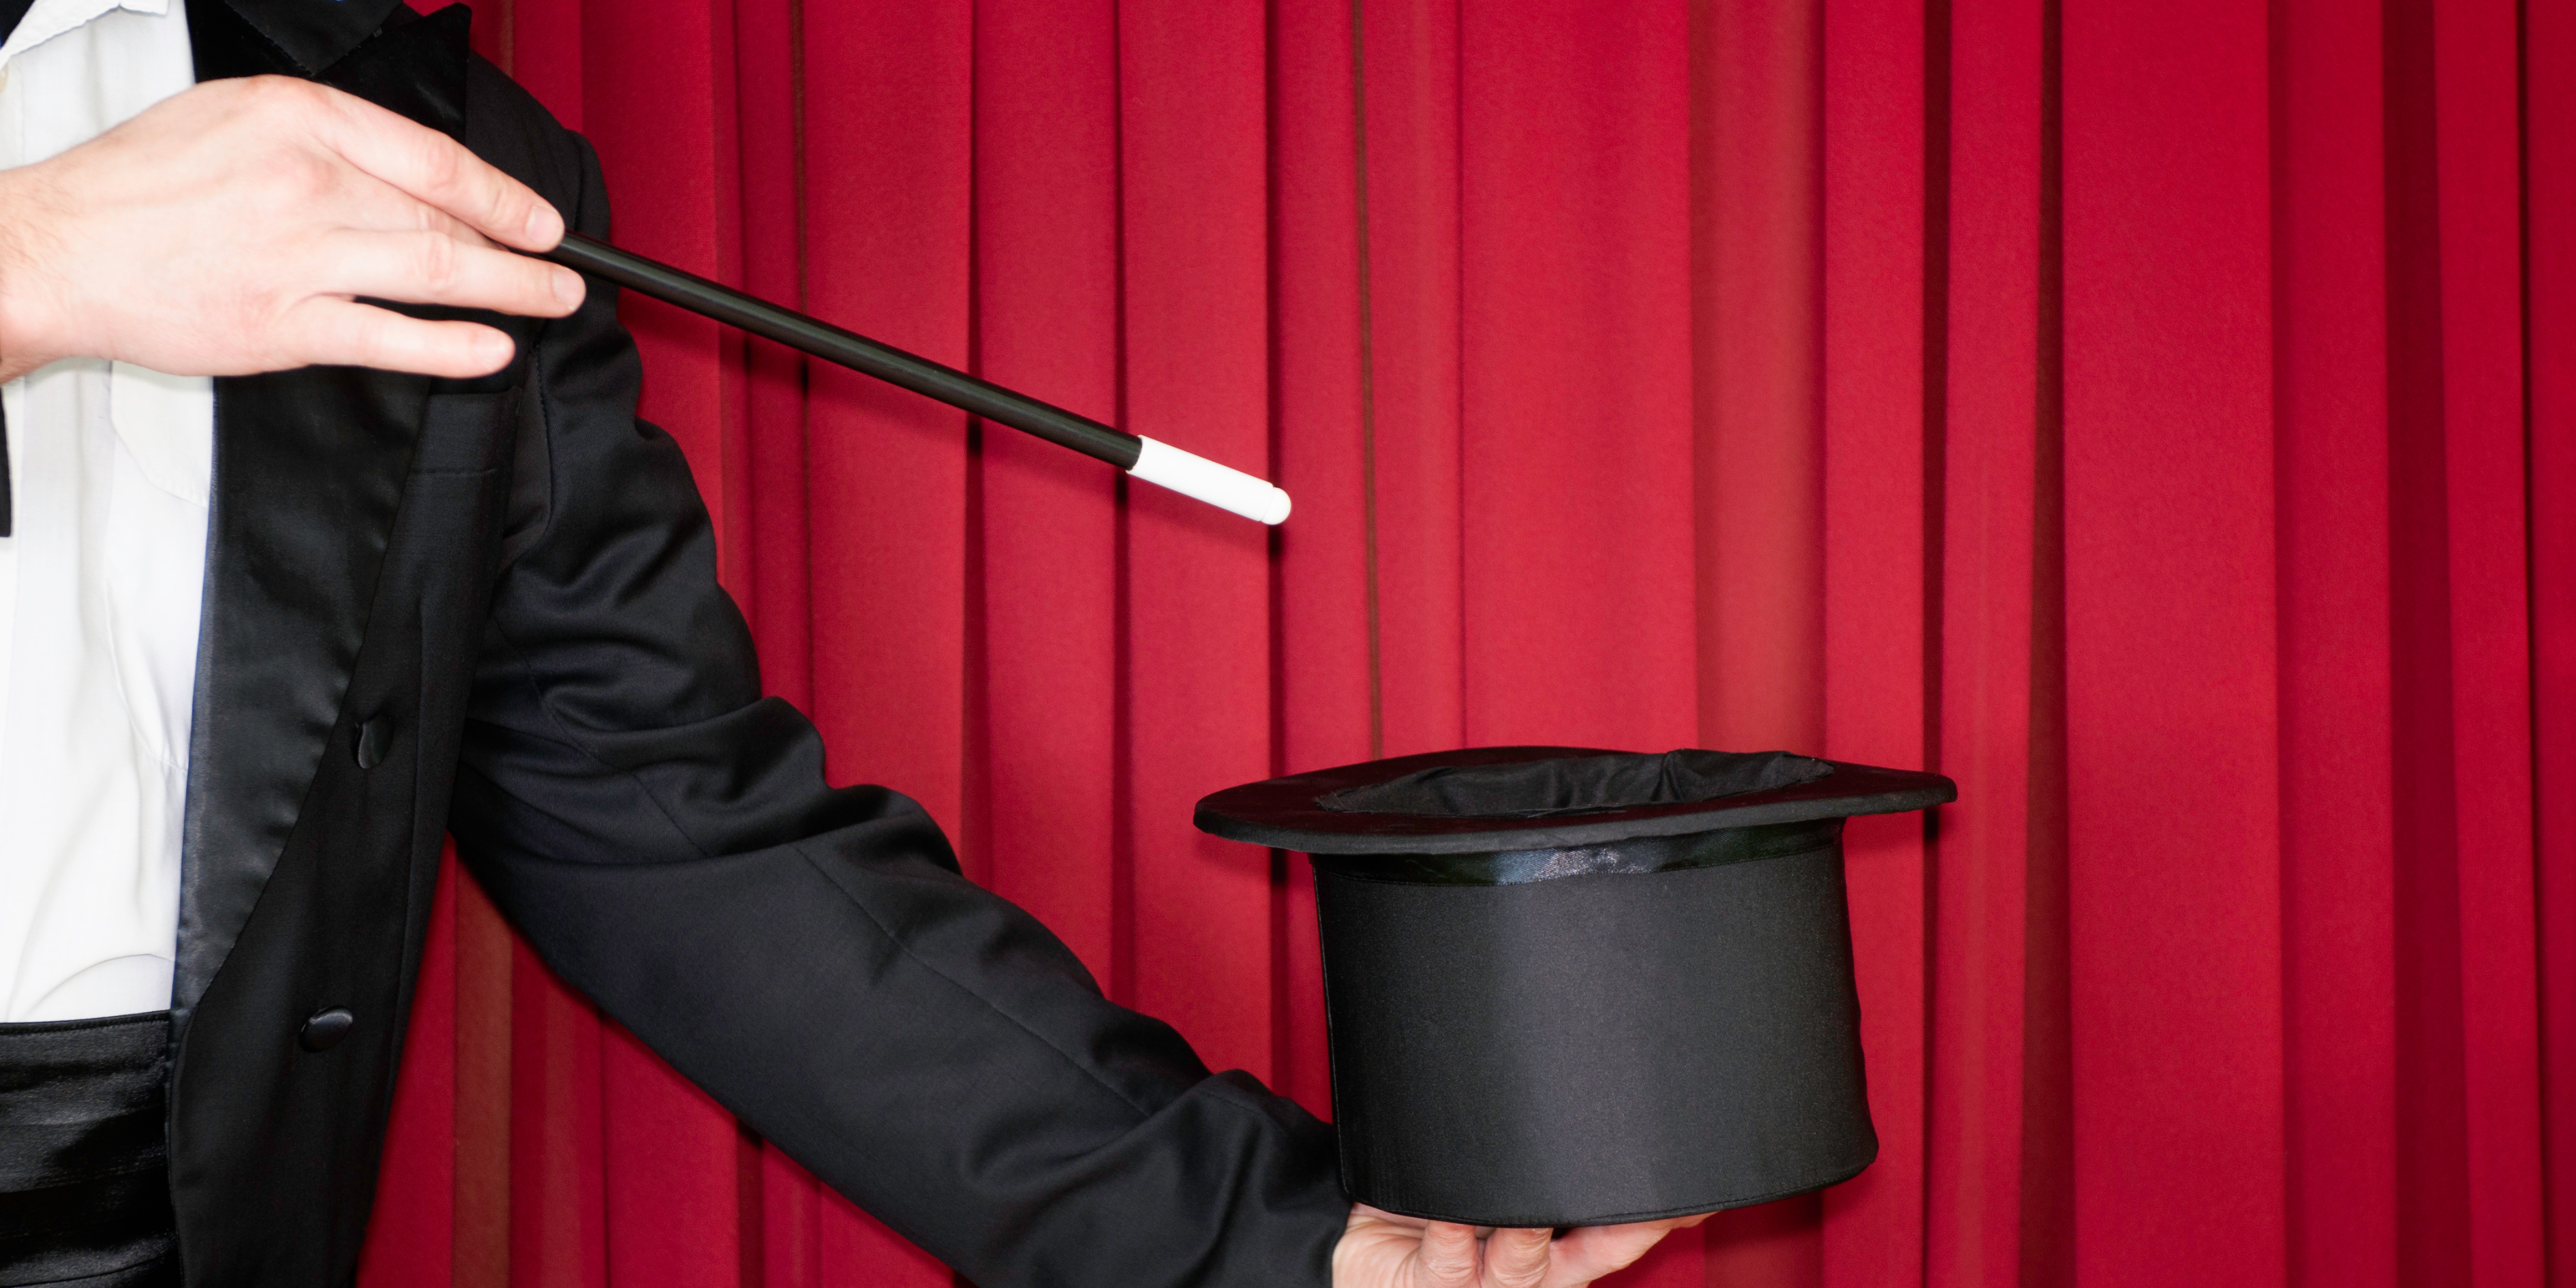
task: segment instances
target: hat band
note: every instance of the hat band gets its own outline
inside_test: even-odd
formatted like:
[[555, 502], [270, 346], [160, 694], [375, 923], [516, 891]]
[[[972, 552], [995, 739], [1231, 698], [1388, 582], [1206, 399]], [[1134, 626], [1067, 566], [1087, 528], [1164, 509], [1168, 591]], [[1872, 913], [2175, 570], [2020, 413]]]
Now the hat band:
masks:
[[1317, 870], [1349, 878], [1409, 885], [1489, 886], [1516, 885], [1583, 876], [1640, 874], [1705, 867], [1806, 854], [1837, 844], [1845, 821], [1841, 816], [1776, 824], [1722, 829], [1676, 836], [1634, 837], [1589, 846], [1444, 854], [1378, 854], [1310, 855]]

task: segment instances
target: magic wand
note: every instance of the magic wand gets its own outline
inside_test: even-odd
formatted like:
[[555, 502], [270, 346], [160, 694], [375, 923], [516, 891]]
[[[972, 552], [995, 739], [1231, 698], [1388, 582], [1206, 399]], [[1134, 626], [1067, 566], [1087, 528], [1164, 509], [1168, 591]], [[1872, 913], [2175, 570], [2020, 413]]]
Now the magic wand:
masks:
[[659, 262], [572, 232], [541, 257], [887, 382], [1110, 463], [1133, 476], [1265, 524], [1277, 525], [1289, 515], [1289, 494], [1266, 481], [1164, 443], [1123, 431], [957, 370]]

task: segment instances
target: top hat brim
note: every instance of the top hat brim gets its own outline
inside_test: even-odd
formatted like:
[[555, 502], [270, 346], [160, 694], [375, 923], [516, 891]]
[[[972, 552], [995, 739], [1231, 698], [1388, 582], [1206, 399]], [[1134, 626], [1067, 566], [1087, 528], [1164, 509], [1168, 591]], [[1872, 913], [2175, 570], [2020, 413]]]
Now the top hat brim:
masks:
[[1426, 770], [1519, 764], [1534, 761], [1622, 754], [1598, 749], [1540, 746], [1478, 748], [1385, 759], [1267, 780], [1214, 793], [1199, 801], [1193, 821], [1200, 829], [1223, 838], [1314, 854], [1452, 854], [1568, 848], [1646, 837], [1678, 836], [1725, 829], [1922, 809], [1956, 799], [1956, 785], [1941, 775], [1830, 761], [1831, 773], [1807, 782], [1710, 799], [1531, 817], [1477, 816], [1332, 810], [1317, 803], [1328, 794], [1369, 787]]

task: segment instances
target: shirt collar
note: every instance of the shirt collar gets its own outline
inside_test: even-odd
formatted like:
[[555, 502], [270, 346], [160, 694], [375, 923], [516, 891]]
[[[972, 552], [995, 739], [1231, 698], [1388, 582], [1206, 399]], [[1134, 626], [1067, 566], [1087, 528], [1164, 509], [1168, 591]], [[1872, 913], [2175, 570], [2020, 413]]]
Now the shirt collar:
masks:
[[[166, 15], [173, 0], [36, 0], [4, 43], [0, 43], [0, 64], [50, 39], [83, 26], [115, 10], [124, 9], [155, 16]], [[217, 4], [222, 0], [205, 0]]]

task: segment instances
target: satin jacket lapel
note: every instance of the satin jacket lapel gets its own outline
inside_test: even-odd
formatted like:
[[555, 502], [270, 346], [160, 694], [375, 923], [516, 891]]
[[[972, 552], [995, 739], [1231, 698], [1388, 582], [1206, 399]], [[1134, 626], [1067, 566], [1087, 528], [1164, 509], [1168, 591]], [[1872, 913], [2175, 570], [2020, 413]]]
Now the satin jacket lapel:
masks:
[[[183, 891], [174, 1002], [184, 1018], [232, 950], [287, 842], [332, 733], [363, 639], [372, 598], [433, 382], [427, 378], [352, 368], [311, 368], [215, 382], [214, 484], [183, 839]], [[283, 28], [304, 56], [336, 55], [318, 78], [452, 133], [461, 135], [466, 53], [462, 8], [343, 43], [312, 23]], [[265, 6], [207, 1], [190, 8], [200, 79], [268, 72], [302, 75], [276, 30], [254, 24]], [[349, 10], [388, 8], [347, 0]]]

